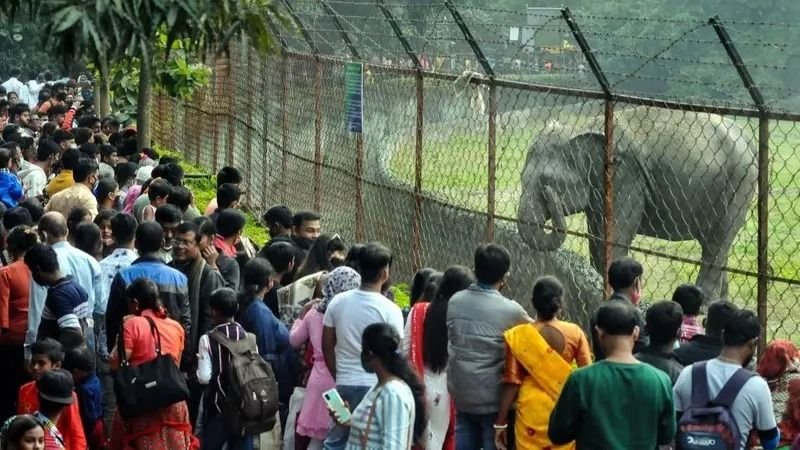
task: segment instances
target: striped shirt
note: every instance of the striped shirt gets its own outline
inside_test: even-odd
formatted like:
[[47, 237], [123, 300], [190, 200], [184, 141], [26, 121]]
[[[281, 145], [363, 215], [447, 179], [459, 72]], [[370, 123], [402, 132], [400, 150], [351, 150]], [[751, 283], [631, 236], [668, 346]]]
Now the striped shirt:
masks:
[[206, 393], [206, 405], [212, 413], [221, 413], [226, 395], [227, 384], [226, 375], [230, 361], [230, 356], [227, 350], [216, 341], [208, 336], [216, 330], [220, 330], [231, 340], [238, 341], [246, 338], [246, 331], [241, 325], [235, 322], [229, 322], [217, 326], [208, 333], [200, 337], [197, 377], [201, 384], [209, 384]]
[[407, 384], [399, 380], [392, 380], [381, 386], [375, 386], [366, 395], [353, 412], [346, 450], [407, 450], [411, 448], [415, 413], [415, 406], [413, 394]]
[[42, 321], [40, 328], [53, 324], [48, 322], [56, 321], [59, 329], [72, 328], [83, 329], [81, 321], [91, 317], [91, 312], [86, 291], [79, 285], [75, 281], [71, 276], [66, 276], [53, 285], [49, 287], [45, 301], [45, 305], [42, 314]]

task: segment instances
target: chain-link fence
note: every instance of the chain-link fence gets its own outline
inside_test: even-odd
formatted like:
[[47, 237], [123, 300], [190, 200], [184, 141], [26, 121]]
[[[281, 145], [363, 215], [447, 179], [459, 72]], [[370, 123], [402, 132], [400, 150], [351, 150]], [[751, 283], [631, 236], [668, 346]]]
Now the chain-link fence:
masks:
[[[568, 292], [568, 316], [583, 322], [603, 294], [603, 272], [609, 260], [629, 253], [644, 264], [646, 301], [666, 300], [680, 283], [698, 282], [712, 298], [725, 298], [758, 311], [768, 338], [798, 336], [798, 277], [800, 164], [799, 103], [793, 84], [800, 59], [788, 43], [763, 39], [791, 25], [706, 19], [665, 19], [579, 15], [564, 9], [533, 8], [511, 11], [456, 5], [452, 2], [388, 4], [381, 1], [283, 0], [287, 21], [273, 24], [282, 48], [265, 57], [240, 44], [216, 63], [214, 86], [185, 103], [158, 96], [153, 103], [156, 142], [183, 152], [188, 160], [212, 171], [228, 163], [246, 173], [245, 204], [258, 213], [275, 204], [321, 211], [325, 228], [350, 240], [381, 240], [396, 254], [394, 280], [408, 280], [420, 266], [470, 265], [474, 247], [490, 239], [510, 247], [514, 257], [509, 293], [526, 305], [536, 276], [552, 273], [564, 281]], [[363, 62], [363, 133], [347, 132], [345, 63]]]

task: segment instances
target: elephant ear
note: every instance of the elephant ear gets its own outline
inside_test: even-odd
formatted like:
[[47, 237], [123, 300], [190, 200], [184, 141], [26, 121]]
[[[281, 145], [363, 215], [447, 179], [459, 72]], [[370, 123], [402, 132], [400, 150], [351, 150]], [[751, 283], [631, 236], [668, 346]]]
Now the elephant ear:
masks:
[[571, 163], [583, 173], [588, 174], [589, 179], [601, 179], [603, 171], [603, 154], [605, 143], [605, 137], [602, 133], [590, 132], [586, 132], [575, 136], [569, 142], [570, 147], [569, 154], [572, 160]]

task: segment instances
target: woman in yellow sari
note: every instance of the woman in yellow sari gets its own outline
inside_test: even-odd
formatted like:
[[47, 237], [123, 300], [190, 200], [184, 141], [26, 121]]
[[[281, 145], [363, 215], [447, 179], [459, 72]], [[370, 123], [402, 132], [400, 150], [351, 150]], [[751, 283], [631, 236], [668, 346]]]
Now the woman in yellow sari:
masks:
[[558, 320], [557, 315], [562, 306], [563, 286], [555, 277], [547, 276], [537, 280], [534, 285], [532, 302], [537, 314], [536, 322], [516, 326], [505, 332], [506, 350], [506, 365], [503, 381], [505, 385], [501, 399], [500, 409], [495, 424], [495, 441], [498, 449], [506, 450], [508, 441], [508, 415], [516, 399], [517, 405], [513, 434], [517, 450], [574, 449], [574, 443], [563, 446], [555, 446], [548, 439], [548, 428], [549, 418], [564, 384], [574, 365], [583, 366], [591, 363], [591, 352], [586, 336], [578, 325]]

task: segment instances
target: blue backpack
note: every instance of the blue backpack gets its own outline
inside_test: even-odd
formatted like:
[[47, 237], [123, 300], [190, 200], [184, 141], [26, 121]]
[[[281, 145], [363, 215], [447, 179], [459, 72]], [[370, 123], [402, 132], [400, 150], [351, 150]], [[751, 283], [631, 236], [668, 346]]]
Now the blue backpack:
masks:
[[692, 393], [691, 406], [684, 411], [678, 423], [676, 439], [676, 450], [740, 450], [741, 435], [739, 429], [731, 412], [731, 407], [740, 391], [749, 379], [756, 374], [742, 368], [738, 369], [722, 388], [716, 398], [710, 399], [707, 377], [707, 369], [706, 362], [692, 365]]

